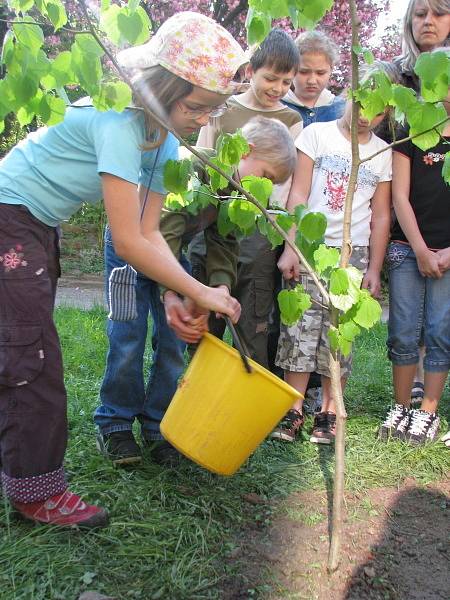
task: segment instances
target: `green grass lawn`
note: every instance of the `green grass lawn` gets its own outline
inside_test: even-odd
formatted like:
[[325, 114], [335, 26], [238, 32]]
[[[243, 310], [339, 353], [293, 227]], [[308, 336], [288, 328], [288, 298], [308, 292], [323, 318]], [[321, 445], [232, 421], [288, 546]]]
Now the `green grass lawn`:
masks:
[[[233, 478], [215, 476], [186, 461], [177, 468], [166, 470], [146, 460], [135, 470], [116, 470], [96, 452], [92, 419], [104, 367], [106, 347], [104, 331], [105, 313], [99, 309], [88, 312], [61, 307], [56, 313], [64, 354], [69, 404], [70, 436], [66, 463], [73, 490], [107, 507], [111, 514], [111, 524], [107, 529], [86, 533], [37, 527], [14, 520], [5, 501], [0, 504], [0, 600], [75, 600], [83, 590], [92, 589], [126, 600], [221, 598], [221, 591], [239, 570], [239, 562], [232, 559], [237, 540], [247, 525], [270, 523], [273, 516], [269, 505], [251, 505], [242, 498], [246, 494], [255, 493], [269, 500], [300, 490], [323, 489], [329, 484], [333, 466], [333, 452], [306, 442], [289, 445], [267, 441]], [[380, 418], [392, 401], [390, 366], [385, 355], [386, 327], [380, 325], [360, 339], [356, 347], [353, 375], [345, 394], [348, 411], [347, 488], [354, 490], [398, 484], [408, 476], [425, 483], [441, 478], [450, 469], [450, 452], [440, 443], [417, 449], [397, 442], [380, 443], [375, 436]], [[440, 411], [448, 416], [448, 387]], [[270, 588], [270, 579], [261, 582], [261, 590]], [[253, 587], [248, 596], [258, 594]]]

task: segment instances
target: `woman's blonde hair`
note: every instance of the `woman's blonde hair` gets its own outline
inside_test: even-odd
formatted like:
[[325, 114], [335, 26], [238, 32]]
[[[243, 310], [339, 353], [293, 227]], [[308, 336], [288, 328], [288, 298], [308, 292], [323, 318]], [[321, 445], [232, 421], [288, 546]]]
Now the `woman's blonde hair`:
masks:
[[[405, 71], [412, 71], [416, 61], [421, 52], [414, 38], [412, 30], [412, 23], [415, 7], [418, 0], [410, 0], [403, 22], [403, 30], [402, 49], [403, 57], [401, 62], [402, 66]], [[450, 0], [423, 0], [428, 7], [434, 12], [439, 15], [450, 13]], [[448, 34], [444, 45], [449, 45], [449, 37]]]
[[167, 130], [156, 122], [152, 116], [146, 109], [147, 106], [164, 121], [168, 121], [171, 110], [176, 102], [186, 97], [192, 92], [194, 88], [193, 84], [172, 73], [163, 67], [158, 65], [141, 71], [133, 80], [134, 87], [139, 93], [145, 101], [146, 107], [134, 93], [134, 105], [143, 109], [145, 117], [146, 129], [146, 142], [143, 147], [144, 151], [156, 148], [164, 142], [167, 136]]
[[292, 174], [295, 168], [297, 160], [297, 151], [293, 140], [288, 128], [281, 121], [261, 116], [256, 116], [249, 120], [242, 128], [242, 134], [248, 142], [254, 146], [253, 150], [254, 156], [269, 163], [275, 167], [279, 180], [277, 183], [285, 182]]

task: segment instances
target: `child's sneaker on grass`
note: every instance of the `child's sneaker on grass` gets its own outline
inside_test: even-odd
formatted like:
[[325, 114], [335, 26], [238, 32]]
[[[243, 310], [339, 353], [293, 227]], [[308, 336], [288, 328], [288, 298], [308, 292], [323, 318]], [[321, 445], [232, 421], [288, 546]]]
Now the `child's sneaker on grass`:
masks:
[[384, 421], [380, 426], [378, 436], [382, 440], [386, 440], [390, 438], [403, 439], [405, 438], [405, 434], [408, 428], [410, 421], [411, 411], [406, 407], [400, 404], [395, 404], [389, 411]]
[[328, 444], [334, 443], [336, 426], [336, 414], [331, 412], [321, 412], [315, 415], [313, 427], [310, 439], [311, 443]]
[[78, 496], [67, 490], [61, 494], [55, 495], [44, 501], [30, 503], [16, 502], [11, 502], [14, 508], [22, 518], [33, 521], [38, 523], [62, 526], [90, 528], [101, 527], [107, 526], [108, 520], [108, 514], [104, 509], [93, 505], [88, 505]]
[[429, 442], [434, 441], [437, 436], [440, 420], [437, 414], [428, 412], [418, 409], [412, 409], [411, 414], [410, 422], [404, 438], [411, 443], [416, 445], [420, 445]]
[[304, 423], [304, 417], [302, 413], [295, 409], [290, 409], [284, 418], [277, 427], [271, 434], [271, 438], [290, 442], [294, 442], [300, 433]]
[[102, 454], [111, 460], [114, 465], [121, 466], [140, 463], [142, 459], [141, 450], [135, 440], [131, 430], [124, 430], [105, 434], [97, 433], [97, 448]]

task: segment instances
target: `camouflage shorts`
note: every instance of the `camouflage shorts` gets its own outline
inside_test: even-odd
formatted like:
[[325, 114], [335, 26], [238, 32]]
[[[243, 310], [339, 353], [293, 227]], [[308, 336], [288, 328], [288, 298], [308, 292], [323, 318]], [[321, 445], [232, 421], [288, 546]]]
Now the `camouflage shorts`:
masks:
[[[276, 365], [287, 371], [300, 373], [309, 372], [316, 372], [330, 378], [328, 362], [329, 348], [328, 332], [329, 326], [329, 310], [318, 305], [314, 301], [311, 308], [306, 311], [300, 321], [291, 326], [281, 324], [276, 361]], [[354, 247], [350, 260], [350, 264], [365, 272], [368, 266], [369, 251], [367, 246]], [[322, 297], [311, 277], [303, 271], [300, 277], [300, 282], [311, 296], [312, 300], [322, 302]], [[340, 363], [342, 376], [346, 377], [350, 376], [352, 359], [351, 354], [347, 357], [341, 357]]]

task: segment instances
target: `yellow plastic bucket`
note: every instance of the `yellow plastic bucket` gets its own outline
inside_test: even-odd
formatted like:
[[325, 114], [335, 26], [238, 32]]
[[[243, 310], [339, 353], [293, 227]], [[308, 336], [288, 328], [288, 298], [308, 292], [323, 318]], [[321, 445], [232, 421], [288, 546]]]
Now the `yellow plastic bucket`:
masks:
[[251, 360], [252, 373], [247, 373], [238, 352], [214, 336], [205, 334], [183, 378], [161, 423], [161, 431], [165, 439], [181, 452], [195, 462], [213, 472], [224, 475], [233, 475], [243, 463], [272, 430], [301, 394], [267, 370]]

